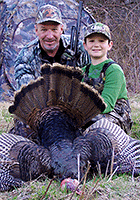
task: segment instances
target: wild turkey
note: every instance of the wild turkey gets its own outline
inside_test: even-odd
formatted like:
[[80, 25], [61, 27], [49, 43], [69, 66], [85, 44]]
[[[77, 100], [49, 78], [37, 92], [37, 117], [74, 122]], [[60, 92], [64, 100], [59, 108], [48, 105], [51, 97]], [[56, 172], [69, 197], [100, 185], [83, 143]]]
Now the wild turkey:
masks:
[[[57, 64], [52, 65], [44, 64], [41, 69], [42, 73], [42, 77], [30, 82], [27, 86], [23, 86], [16, 94], [14, 104], [9, 107], [9, 111], [19, 117], [23, 122], [28, 124], [38, 135], [42, 146], [39, 146], [31, 141], [19, 136], [4, 134], [0, 136], [0, 145], [1, 167], [0, 190], [3, 191], [22, 184], [22, 181], [27, 181], [35, 178], [45, 172], [51, 175], [56, 175], [59, 180], [62, 180], [69, 177], [78, 179], [78, 172], [77, 155], [80, 155], [80, 166], [81, 178], [85, 172], [89, 160], [91, 164], [91, 167], [95, 172], [97, 163], [101, 166], [102, 172], [105, 172], [108, 161], [112, 159], [112, 150], [115, 149], [115, 159], [114, 170], [116, 166], [122, 166], [117, 170], [124, 172], [133, 171], [134, 167], [138, 169], [135, 170], [138, 174], [140, 165], [140, 142], [132, 139], [125, 134], [118, 126], [105, 121], [101, 121], [93, 125], [84, 132], [83, 133], [81, 128], [94, 117], [105, 109], [105, 104], [103, 100], [96, 90], [86, 84], [81, 82], [82, 78], [82, 71], [78, 68], [68, 67]], [[127, 149], [128, 145], [130, 154], [128, 156]], [[118, 132], [117, 143], [115, 136]], [[10, 160], [10, 162], [3, 162], [3, 160]], [[12, 181], [7, 185], [9, 179]], [[14, 164], [12, 163], [16, 163], [16, 169]], [[132, 164], [128, 163], [130, 160]]]
[[[28, 124], [34, 131], [38, 133], [42, 147], [38, 146], [32, 142], [24, 138], [14, 136], [15, 140], [12, 140], [13, 135], [1, 135], [1, 155], [13, 160], [18, 163], [19, 172], [17, 177], [19, 177], [24, 181], [30, 180], [43, 172], [43, 168], [48, 174], [53, 173], [61, 180], [67, 177], [77, 178], [77, 150], [75, 150], [73, 144], [74, 140], [82, 134], [80, 128], [92, 118], [105, 109], [105, 104], [102, 99], [98, 94], [99, 93], [84, 83], [81, 83], [82, 75], [81, 69], [63, 66], [59, 64], [51, 65], [44, 64], [41, 69], [42, 71], [42, 76], [36, 80], [29, 83], [28, 86], [23, 86], [20, 91], [17, 92], [15, 96], [15, 102], [9, 109], [10, 113], [14, 113], [18, 117], [24, 122]], [[46, 157], [46, 167], [44, 167], [44, 162], [42, 158]], [[84, 166], [87, 159], [83, 160], [83, 164]], [[6, 137], [12, 137], [9, 139], [3, 139]], [[11, 176], [11, 172], [8, 168], [8, 172]], [[7, 152], [3, 151], [6, 147]], [[36, 166], [37, 162], [39, 166]], [[12, 141], [12, 143], [8, 141]]]

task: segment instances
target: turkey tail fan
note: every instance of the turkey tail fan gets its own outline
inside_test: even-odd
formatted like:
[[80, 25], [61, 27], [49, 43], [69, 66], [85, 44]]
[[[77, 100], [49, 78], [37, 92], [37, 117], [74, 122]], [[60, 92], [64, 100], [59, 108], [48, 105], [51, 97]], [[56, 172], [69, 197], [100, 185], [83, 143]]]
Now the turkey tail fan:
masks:
[[46, 102], [44, 98], [41, 97], [48, 95], [47, 94], [47, 90], [45, 93], [44, 90], [44, 79], [41, 77], [40, 77], [35, 81], [31, 80], [28, 85], [29, 86], [23, 85], [20, 90], [15, 93], [14, 104], [9, 107], [9, 112], [13, 114], [14, 113], [18, 117], [25, 123], [27, 123], [28, 115], [35, 109], [39, 110], [45, 107], [46, 107]]
[[82, 113], [83, 117], [83, 122], [82, 126], [83, 126], [93, 118], [100, 113], [103, 112], [106, 107], [106, 105], [103, 100], [99, 93], [95, 89], [91, 87], [87, 84], [85, 83], [81, 83], [80, 92], [79, 98], [76, 103], [76, 109], [81, 111], [80, 112]]
[[[63, 65], [56, 63], [55, 62], [51, 68], [50, 83], [50, 98], [48, 104], [49, 105], [55, 105], [60, 107], [67, 111], [72, 118], [77, 119], [77, 123], [80, 127], [86, 124], [90, 119], [98, 114], [104, 110], [106, 105], [105, 104], [102, 98], [97, 91], [85, 83], [81, 82], [83, 77], [82, 73], [83, 73], [81, 69], [77, 67], [76, 68]], [[43, 65], [42, 71], [42, 75], [45, 80], [45, 68]]]
[[41, 66], [41, 72], [43, 76], [45, 83], [43, 86], [45, 86], [43, 88], [45, 97], [45, 101], [48, 102], [49, 100], [49, 96], [47, 91], [49, 91], [50, 87], [50, 81], [51, 67], [52, 65], [45, 63]]
[[[94, 117], [105, 109], [106, 105], [101, 97], [95, 89], [85, 83], [81, 83], [82, 77], [82, 70], [79, 68], [69, 67], [56, 63], [52, 65], [48, 64], [44, 64], [41, 68], [42, 77], [39, 78], [30, 82], [27, 86], [23, 86], [20, 91], [17, 92], [15, 96], [15, 100], [13, 105], [9, 107], [9, 112], [16, 115], [24, 122], [29, 124], [35, 132], [37, 126], [36, 122], [38, 121], [39, 111], [44, 108], [52, 106], [58, 107], [68, 114], [73, 119], [74, 119], [77, 127], [81, 127], [83, 126]], [[32, 122], [35, 122], [34, 125], [32, 125]]]
[[[56, 105], [57, 105], [59, 101], [64, 101], [62, 102], [68, 103], [69, 102], [68, 97], [70, 96], [73, 79], [73, 78], [77, 78], [76, 79], [79, 83], [80, 85], [80, 80], [81, 82], [83, 76], [82, 75], [82, 71], [80, 68], [76, 68], [63, 65], [62, 65], [58, 63], [54, 63], [51, 67], [51, 71], [49, 80], [50, 80], [50, 100], [49, 104]], [[49, 67], [46, 65], [45, 65], [41, 67], [41, 69], [42, 75], [46, 83], [46, 85], [48, 84], [48, 80], [46, 80], [46, 76], [48, 72], [47, 68]], [[55, 93], [56, 98], [54, 100], [53, 90]], [[77, 87], [77, 91], [78, 93], [78, 89]], [[54, 101], [57, 100], [57, 102]]]

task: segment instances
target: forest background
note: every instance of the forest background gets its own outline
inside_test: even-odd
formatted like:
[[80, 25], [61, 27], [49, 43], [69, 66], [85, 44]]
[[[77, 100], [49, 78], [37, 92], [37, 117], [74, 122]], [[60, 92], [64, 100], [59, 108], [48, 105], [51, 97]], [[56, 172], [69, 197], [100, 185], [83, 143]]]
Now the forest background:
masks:
[[84, 5], [91, 14], [96, 20], [97, 22], [99, 21], [106, 24], [110, 27], [112, 36], [113, 44], [114, 42], [113, 47], [111, 51], [109, 53], [109, 57], [115, 60], [123, 69], [126, 78], [127, 84], [127, 88], [130, 93], [129, 94], [137, 93], [140, 92], [140, 36], [140, 1], [138, 0], [87, 0], [83, 0]]

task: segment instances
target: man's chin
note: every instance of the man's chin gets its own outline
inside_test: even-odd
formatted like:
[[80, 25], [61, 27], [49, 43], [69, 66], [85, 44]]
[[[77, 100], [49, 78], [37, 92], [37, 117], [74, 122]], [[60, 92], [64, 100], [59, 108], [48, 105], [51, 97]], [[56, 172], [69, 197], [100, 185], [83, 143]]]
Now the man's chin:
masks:
[[45, 47], [45, 50], [50, 51], [52, 51], [56, 49], [53, 47]]
[[46, 46], [44, 45], [45, 50], [50, 51], [54, 51], [56, 49], [57, 45], [51, 46]]

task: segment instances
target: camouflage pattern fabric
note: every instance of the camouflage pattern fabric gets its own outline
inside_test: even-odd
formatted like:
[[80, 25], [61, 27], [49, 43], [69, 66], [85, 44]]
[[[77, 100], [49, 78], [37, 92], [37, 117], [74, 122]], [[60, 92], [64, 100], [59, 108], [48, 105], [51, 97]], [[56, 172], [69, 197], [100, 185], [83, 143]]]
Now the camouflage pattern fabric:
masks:
[[[54, 0], [37, 0], [39, 1], [34, 0], [30, 1], [26, 0], [2, 0], [0, 3], [0, 18], [1, 16], [0, 25], [0, 101], [13, 101], [13, 94], [16, 88], [16, 83], [14, 79], [14, 65], [15, 59], [22, 48], [28, 43], [35, 39], [36, 35], [34, 29], [35, 17], [39, 7], [48, 4], [48, 3], [58, 7], [62, 13], [62, 19], [65, 26], [65, 34], [70, 36], [71, 31], [71, 27], [76, 24], [78, 13], [78, 8], [79, 4], [73, 0], [62, 0], [58, 1]], [[83, 39], [84, 32], [87, 25], [93, 23], [94, 21], [87, 12], [83, 10], [82, 15], [81, 33], [79, 38]]]
[[84, 37], [85, 38], [94, 33], [99, 33], [104, 34], [110, 41], [111, 39], [111, 35], [110, 30], [108, 26], [99, 22], [95, 22], [97, 23], [94, 23], [88, 26], [85, 32]]
[[133, 123], [131, 117], [131, 110], [129, 104], [129, 102], [123, 99], [119, 99], [119, 101], [118, 99], [114, 108], [111, 112], [105, 114], [101, 114], [97, 115], [94, 119], [93, 117], [93, 123], [94, 123], [99, 120], [103, 118], [105, 118], [109, 120], [109, 121], [114, 123], [120, 126], [126, 133], [130, 135], [131, 134], [131, 130], [132, 124]]
[[[28, 83], [29, 81], [37, 78], [40, 76], [41, 76], [40, 66], [45, 63], [49, 63], [50, 62], [46, 59], [48, 58], [42, 58], [41, 51], [38, 38], [37, 38], [23, 48], [19, 54], [15, 62], [15, 67], [14, 65], [15, 71], [15, 79], [17, 82], [17, 89], [20, 89], [21, 85], [29, 84]], [[80, 55], [80, 56], [76, 63], [78, 67], [83, 67], [88, 64], [90, 63], [90, 59], [88, 55], [84, 49], [83, 45], [81, 40], [80, 39], [78, 46], [78, 55]], [[61, 37], [62, 43], [64, 48], [68, 48], [68, 47], [70, 44], [70, 36], [68, 35], [62, 35]], [[61, 63], [61, 59], [62, 55], [60, 54], [61, 52], [59, 54], [59, 60], [57, 57], [59, 63]], [[53, 63], [57, 61], [54, 61], [56, 58], [55, 56], [53, 59]], [[67, 63], [62, 63], [64, 64], [66, 64]]]
[[40, 10], [38, 11], [36, 19], [36, 24], [38, 24], [48, 21], [52, 21], [57, 22], [61, 24], [63, 24], [60, 9], [59, 11], [58, 7], [54, 7], [53, 5], [48, 4], [43, 6], [42, 6]]

